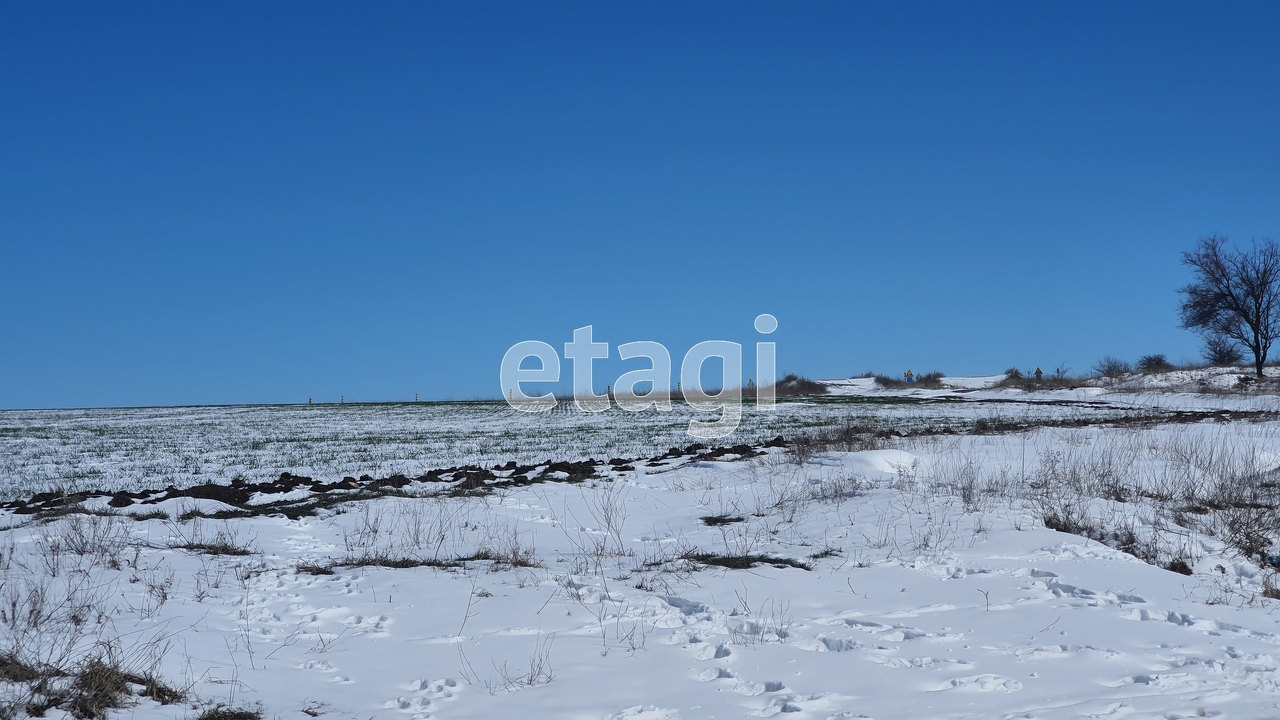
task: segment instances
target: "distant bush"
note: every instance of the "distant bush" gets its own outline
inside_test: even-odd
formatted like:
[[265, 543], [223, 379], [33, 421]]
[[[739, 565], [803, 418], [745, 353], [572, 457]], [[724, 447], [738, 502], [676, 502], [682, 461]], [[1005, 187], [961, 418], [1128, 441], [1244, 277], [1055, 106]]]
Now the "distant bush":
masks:
[[1118, 378], [1133, 372], [1133, 368], [1128, 362], [1112, 356], [1105, 356], [1095, 363], [1093, 370], [1094, 374], [1099, 377], [1114, 378]]
[[1210, 365], [1220, 367], [1232, 367], [1242, 365], [1245, 356], [1237, 343], [1223, 336], [1214, 335], [1206, 338], [1203, 357]]
[[938, 388], [942, 386], [942, 380], [946, 377], [943, 373], [935, 371], [924, 375], [917, 376], [915, 384], [918, 386]]
[[1140, 372], [1149, 373], [1167, 372], [1175, 369], [1175, 366], [1168, 361], [1165, 355], [1161, 354], [1144, 355], [1137, 361], [1137, 368]]
[[914, 382], [908, 382], [904, 379], [898, 379], [883, 375], [875, 375], [874, 379], [877, 385], [890, 389], [922, 388], [927, 389], [938, 389], [943, 387], [942, 381], [945, 377], [944, 373], [936, 372], [914, 376]]
[[1073, 389], [1081, 385], [1081, 380], [1070, 375], [1069, 368], [1061, 365], [1050, 374], [1042, 374], [1040, 379], [1036, 379], [1032, 371], [1023, 372], [1015, 367], [1011, 367], [1005, 371], [1005, 377], [995, 383], [994, 388], [1007, 388], [1031, 391], [1061, 389]]
[[775, 386], [775, 395], [780, 396], [797, 396], [826, 394], [828, 390], [827, 385], [791, 373], [782, 378]]

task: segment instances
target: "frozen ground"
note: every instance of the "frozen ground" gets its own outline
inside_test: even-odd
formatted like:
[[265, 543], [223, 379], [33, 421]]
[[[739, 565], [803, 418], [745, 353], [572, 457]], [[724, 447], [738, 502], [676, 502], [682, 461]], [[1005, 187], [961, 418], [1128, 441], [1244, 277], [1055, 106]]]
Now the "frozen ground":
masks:
[[[1266, 558], [1275, 552], [1274, 481], [1280, 463], [1280, 423], [1259, 415], [1174, 422], [1155, 408], [1269, 410], [1265, 398], [993, 395], [988, 401], [794, 405], [787, 412], [841, 423], [855, 406], [858, 418], [920, 425], [955, 422], [958, 432], [849, 439], [848, 451], [812, 446], [805, 452], [771, 449], [754, 458], [709, 462], [689, 456], [534, 484], [455, 492], [450, 483], [413, 483], [402, 494], [331, 504], [315, 514], [289, 519], [280, 514], [221, 520], [176, 518], [196, 509], [206, 514], [231, 509], [207, 499], [126, 507], [117, 515], [7, 516], [0, 589], [0, 679], [22, 680], [16, 668], [72, 668], [104, 656], [141, 676], [154, 675], [187, 694], [177, 704], [134, 698], [110, 716], [195, 718], [218, 704], [261, 711], [266, 718], [1266, 718], [1280, 715], [1280, 598]], [[73, 437], [93, 424], [182, 427], [170, 451], [199, 459], [228, 443], [242, 419], [207, 420], [213, 440], [202, 440], [195, 421], [26, 413], [22, 419]], [[976, 434], [961, 431], [982, 418], [1067, 418], [1097, 422]], [[382, 424], [384, 437], [408, 438], [416, 408], [393, 408], [381, 421], [375, 408], [362, 408], [355, 428]], [[75, 680], [55, 677], [39, 693], [28, 680], [3, 685], [20, 712]], [[583, 448], [585, 455], [659, 455], [669, 445], [636, 431], [635, 449], [651, 441], [659, 453]], [[338, 443], [344, 433], [317, 420], [311, 427]], [[562, 458], [548, 445], [528, 452], [537, 459]], [[339, 473], [390, 470], [349, 462]], [[290, 433], [258, 419], [253, 432]], [[1046, 528], [1046, 519], [1097, 539]], [[105, 498], [95, 498], [83, 508], [106, 512]]]

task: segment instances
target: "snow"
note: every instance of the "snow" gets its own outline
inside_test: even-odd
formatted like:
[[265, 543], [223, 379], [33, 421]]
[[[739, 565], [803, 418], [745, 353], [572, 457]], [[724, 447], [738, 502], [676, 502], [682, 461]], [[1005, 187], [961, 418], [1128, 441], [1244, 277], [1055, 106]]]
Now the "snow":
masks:
[[[183, 498], [123, 508], [119, 517], [6, 515], [3, 595], [36, 580], [56, 589], [89, 577], [108, 616], [82, 644], [115, 637], [127, 658], [160, 656], [155, 669], [173, 685], [190, 688], [187, 704], [165, 707], [147, 699], [114, 713], [140, 718], [193, 717], [213, 703], [262, 708], [266, 717], [403, 718], [730, 718], [957, 717], [1076, 718], [1275, 717], [1280, 711], [1278, 604], [1264, 595], [1270, 572], [1206, 531], [1179, 526], [1136, 493], [1126, 501], [1092, 495], [1085, 511], [1161, 541], [1161, 553], [1188, 557], [1194, 574], [1180, 575], [1093, 540], [1045, 528], [1028, 479], [1075, 468], [1087, 487], [1108, 467], [1136, 488], [1210, 479], [1205, 458], [1262, 472], [1280, 467], [1280, 422], [1266, 418], [1109, 424], [1112, 419], [1177, 410], [1274, 411], [1274, 397], [1106, 390], [1029, 393], [990, 389], [975, 380], [904, 404], [789, 403], [783, 413], [797, 427], [849, 418], [903, 428], [987, 418], [1086, 419], [1084, 426], [1031, 428], [1014, 434], [923, 433], [862, 452], [824, 452], [801, 460], [781, 449], [735, 462], [688, 458], [601, 472], [585, 483], [545, 482], [474, 496], [385, 497], [336, 505], [297, 520], [275, 515], [228, 520], [131, 520], [127, 513], [232, 510], [221, 502]], [[28, 435], [8, 467], [26, 488], [40, 484], [24, 473], [68, 466], [52, 445], [91, 424], [154, 438], [164, 424], [190, 444], [170, 447], [169, 458], [226, 454], [238, 421], [268, 435], [310, 430], [314, 444], [345, 449], [342, 427], [321, 435], [322, 418], [272, 411], [243, 412], [233, 422], [214, 409], [180, 412], [57, 414], [6, 414], [0, 423], [47, 429], [46, 447]], [[380, 474], [409, 462], [396, 454], [421, 432], [422, 411], [363, 408], [344, 430], [368, 443], [379, 423], [390, 451], [361, 468], [357, 456], [326, 466], [284, 442], [267, 456], [235, 450], [265, 476], [295, 456], [323, 469]], [[486, 459], [567, 459], [508, 419], [470, 410], [448, 431], [507, 429], [510, 458], [495, 447]], [[102, 475], [134, 487], [163, 486], [126, 455], [102, 447], [94, 460]], [[492, 556], [531, 558], [523, 568], [487, 559], [415, 567], [341, 566], [357, 556], [452, 561], [484, 549]], [[49, 573], [49, 543], [73, 538], [96, 521], [100, 540], [83, 555], [63, 551], [58, 573]], [[689, 560], [699, 553], [766, 556], [779, 561], [736, 570]], [[650, 458], [677, 443], [622, 424], [619, 434]], [[253, 551], [247, 555], [211, 555], [175, 547], [220, 536]], [[558, 419], [549, 434], [561, 439], [588, 425]], [[852, 400], [886, 391], [847, 384]], [[231, 463], [200, 476], [256, 471]], [[462, 456], [426, 453], [412, 460], [421, 464]], [[749, 430], [763, 439], [778, 426], [761, 423]], [[336, 563], [331, 575], [298, 572]], [[709, 526], [710, 515], [741, 519]], [[578, 453], [605, 454], [582, 443]], [[85, 506], [105, 510], [102, 496]]]

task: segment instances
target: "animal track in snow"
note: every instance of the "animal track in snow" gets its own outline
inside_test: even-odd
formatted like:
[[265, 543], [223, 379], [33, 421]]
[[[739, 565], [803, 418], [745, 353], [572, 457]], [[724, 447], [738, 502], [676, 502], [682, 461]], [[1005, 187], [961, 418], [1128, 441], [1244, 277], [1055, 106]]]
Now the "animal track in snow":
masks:
[[385, 615], [368, 616], [356, 615], [347, 618], [344, 623], [354, 636], [366, 634], [387, 635], [385, 626], [390, 622], [389, 618]]
[[461, 690], [456, 680], [450, 679], [431, 680], [419, 679], [409, 684], [408, 688], [410, 692], [419, 693], [413, 696], [403, 696], [384, 702], [384, 708], [396, 710], [413, 714], [413, 718], [427, 718], [431, 716], [430, 711], [438, 701], [449, 701], [455, 699], [455, 693]]
[[430, 691], [434, 697], [451, 698], [458, 689], [458, 685], [456, 681], [452, 679], [433, 680], [435, 681], [421, 680], [414, 681], [409, 688], [412, 691]]
[[1146, 603], [1145, 599], [1139, 596], [1122, 593], [1110, 592], [1099, 594], [1091, 590], [1070, 585], [1052, 580], [1044, 582], [1044, 587], [1058, 597], [1069, 596], [1075, 598], [1116, 603]]
[[1208, 635], [1222, 635], [1226, 634], [1246, 637], [1273, 644], [1280, 644], [1280, 636], [1270, 633], [1249, 630], [1241, 626], [1217, 621], [1200, 619], [1188, 614], [1174, 611], [1163, 612], [1135, 609], [1125, 616], [1128, 619], [1143, 621], [1165, 621], [1172, 624], [1203, 632]]
[[384, 703], [384, 708], [389, 709], [393, 709], [413, 713], [415, 718], [425, 718], [430, 717], [429, 709], [432, 703], [431, 698], [421, 697], [413, 697], [411, 698], [402, 696], [394, 700], [391, 700]]
[[[330, 673], [335, 672], [338, 668], [326, 660], [309, 660], [296, 667], [305, 670], [316, 670], [321, 672]], [[348, 676], [342, 675], [334, 675], [327, 680], [331, 683], [347, 684], [352, 682]]]

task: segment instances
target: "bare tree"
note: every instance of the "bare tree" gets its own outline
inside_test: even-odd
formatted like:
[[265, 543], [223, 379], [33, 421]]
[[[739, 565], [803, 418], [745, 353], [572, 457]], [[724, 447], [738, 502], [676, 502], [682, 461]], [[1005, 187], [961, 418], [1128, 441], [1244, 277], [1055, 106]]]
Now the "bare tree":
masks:
[[1252, 353], [1257, 376], [1263, 378], [1263, 367], [1273, 342], [1280, 334], [1280, 247], [1270, 240], [1254, 242], [1250, 250], [1224, 251], [1226, 237], [1215, 236], [1201, 239], [1195, 250], [1183, 253], [1182, 262], [1194, 270], [1196, 281], [1180, 290], [1184, 297], [1180, 308], [1182, 327], [1198, 332], [1207, 337], [1225, 338], [1246, 348]]

